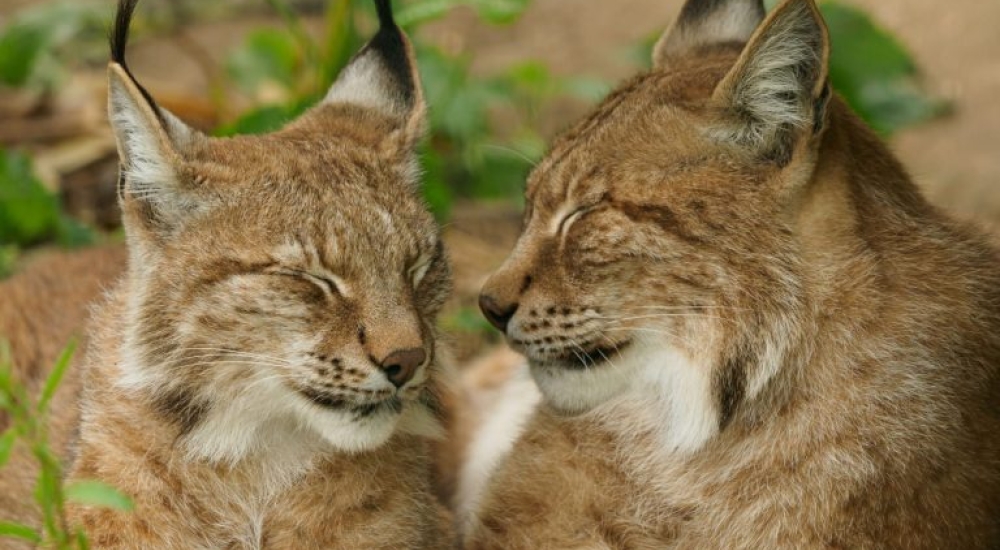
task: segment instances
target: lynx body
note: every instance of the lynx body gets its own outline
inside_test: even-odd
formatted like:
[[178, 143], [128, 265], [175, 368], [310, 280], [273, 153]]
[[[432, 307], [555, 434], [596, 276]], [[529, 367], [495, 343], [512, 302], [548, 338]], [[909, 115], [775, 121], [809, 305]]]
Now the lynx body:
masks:
[[531, 373], [544, 398], [467, 511], [465, 549], [997, 548], [1000, 544], [1000, 268], [997, 252], [979, 232], [949, 220], [926, 202], [884, 144], [832, 93], [827, 82], [828, 37], [813, 0], [786, 0], [767, 18], [760, 0], [689, 0], [676, 24], [657, 45], [654, 70], [630, 80], [555, 144], [528, 181], [524, 231], [509, 259], [484, 286], [481, 302], [485, 314], [529, 360]]

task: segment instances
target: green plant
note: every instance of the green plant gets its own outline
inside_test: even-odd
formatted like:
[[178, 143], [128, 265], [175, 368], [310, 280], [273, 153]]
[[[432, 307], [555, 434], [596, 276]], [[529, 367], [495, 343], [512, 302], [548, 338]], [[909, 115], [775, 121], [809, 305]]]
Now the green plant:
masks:
[[45, 188], [33, 173], [31, 161], [27, 154], [16, 151], [8, 151], [0, 148], [0, 246], [27, 246], [47, 241], [54, 240], [66, 246], [77, 246], [92, 243], [93, 233], [63, 213], [58, 197]]
[[[487, 23], [502, 24], [515, 20], [529, 4], [531, 0], [415, 0], [400, 4], [396, 18], [413, 38], [430, 111], [430, 138], [423, 147], [424, 192], [433, 210], [443, 218], [456, 197], [507, 198], [518, 196], [526, 173], [544, 151], [544, 141], [535, 128], [523, 122], [534, 120], [542, 105], [560, 96], [578, 96], [590, 100], [603, 95], [608, 86], [593, 79], [556, 77], [543, 65], [533, 62], [516, 65], [500, 73], [483, 77], [472, 74], [470, 56], [449, 53], [421, 39], [418, 27], [438, 19], [459, 6], [472, 7]], [[277, 101], [267, 101], [216, 131], [221, 135], [271, 131], [316, 103], [355, 50], [360, 48], [374, 23], [370, 4], [338, 0], [327, 7], [324, 39], [316, 41], [303, 31], [300, 19], [280, 0], [269, 0], [285, 22], [285, 28], [260, 30], [250, 34], [244, 47], [232, 53], [227, 60], [227, 75], [236, 88], [253, 100], [276, 96]], [[497, 113], [514, 113], [504, 120], [522, 121], [502, 128]]]
[[[59, 82], [65, 71], [64, 59], [68, 48], [73, 47], [73, 57], [77, 59], [104, 46], [101, 40], [82, 41], [80, 36], [99, 37], [104, 36], [108, 3], [86, 2], [58, 2], [38, 6], [22, 11], [0, 31], [0, 85], [21, 88], [34, 88], [45, 92]], [[82, 44], [84, 51], [80, 50]]]
[[878, 26], [861, 10], [839, 2], [827, 1], [820, 6], [830, 30], [833, 47], [830, 63], [830, 77], [834, 87], [859, 115], [881, 134], [888, 136], [904, 128], [946, 113], [949, 108], [948, 103], [930, 96], [920, 86], [918, 67], [905, 47], [888, 32]]
[[[923, 122], [946, 113], [950, 107], [947, 103], [932, 97], [920, 87], [919, 70], [910, 53], [892, 34], [880, 27], [862, 10], [834, 0], [821, 1], [820, 7], [829, 29], [832, 45], [830, 64], [830, 78], [834, 88], [867, 123], [884, 136], [889, 136], [906, 127]], [[777, 0], [768, 0], [769, 7], [774, 5]]]
[[0, 537], [15, 538], [58, 550], [84, 550], [89, 547], [86, 535], [80, 528], [69, 525], [65, 512], [65, 505], [68, 501], [126, 511], [133, 509], [131, 500], [112, 487], [96, 481], [83, 481], [64, 486], [62, 462], [49, 443], [48, 428], [49, 406], [69, 366], [75, 347], [72, 342], [63, 352], [46, 380], [38, 397], [30, 397], [25, 387], [15, 376], [8, 343], [0, 342], [0, 409], [10, 418], [10, 425], [0, 437], [0, 468], [5, 466], [16, 446], [21, 445], [26, 447], [40, 466], [34, 496], [42, 517], [41, 529], [27, 525], [0, 520]]

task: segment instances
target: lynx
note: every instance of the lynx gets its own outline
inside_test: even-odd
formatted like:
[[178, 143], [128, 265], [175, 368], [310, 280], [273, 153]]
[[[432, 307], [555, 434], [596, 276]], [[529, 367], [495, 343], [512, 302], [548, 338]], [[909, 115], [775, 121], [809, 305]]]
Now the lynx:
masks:
[[434, 319], [450, 290], [450, 272], [435, 222], [420, 197], [415, 147], [425, 126], [425, 108], [410, 43], [393, 21], [389, 0], [376, 0], [381, 29], [346, 67], [320, 104], [275, 134], [214, 140], [192, 129], [157, 104], [132, 76], [124, 60], [128, 29], [137, 0], [121, 0], [112, 36], [108, 107], [122, 163], [119, 193], [128, 246], [128, 272], [97, 313], [83, 369], [82, 419], [69, 480], [96, 479], [115, 486], [135, 501], [132, 513], [81, 505], [71, 506], [68, 521], [84, 528], [97, 549], [265, 549], [450, 548], [450, 520], [431, 490], [429, 440], [440, 436], [440, 403], [446, 376], [436, 341]]
[[785, 0], [767, 17], [761, 0], [689, 0], [673, 28], [656, 44], [654, 69], [625, 83], [590, 116], [556, 141], [528, 181], [523, 233], [509, 259], [484, 285], [480, 303], [487, 317], [528, 360], [530, 373], [543, 398], [472, 502], [463, 543], [468, 549], [998, 548], [1000, 535], [1000, 257], [983, 234], [949, 220], [926, 202], [889, 150], [830, 90], [828, 33], [813, 0]]

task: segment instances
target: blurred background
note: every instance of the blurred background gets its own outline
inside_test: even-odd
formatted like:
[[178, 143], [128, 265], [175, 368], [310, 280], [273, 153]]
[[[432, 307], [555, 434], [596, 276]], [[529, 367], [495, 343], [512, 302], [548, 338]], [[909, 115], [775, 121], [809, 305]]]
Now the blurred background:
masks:
[[[547, 140], [586, 111], [624, 77], [648, 66], [649, 49], [680, 9], [682, 0], [395, 0], [398, 19], [414, 38], [431, 112], [431, 133], [423, 148], [426, 198], [444, 226], [456, 272], [457, 292], [441, 321], [463, 362], [497, 340], [475, 308], [475, 297], [485, 275], [500, 263], [516, 239], [524, 177], [544, 152]], [[836, 89], [891, 143], [932, 201], [960, 217], [995, 227], [1000, 223], [1000, 37], [1000, 2], [989, 0], [828, 0], [821, 2], [835, 43], [831, 74]], [[105, 120], [106, 35], [114, 0], [0, 0], [0, 277], [8, 275], [41, 250], [121, 242], [115, 196], [117, 161], [114, 143]], [[131, 69], [162, 105], [195, 126], [216, 136], [269, 131], [311, 105], [376, 27], [369, 0], [141, 0], [129, 54]]]

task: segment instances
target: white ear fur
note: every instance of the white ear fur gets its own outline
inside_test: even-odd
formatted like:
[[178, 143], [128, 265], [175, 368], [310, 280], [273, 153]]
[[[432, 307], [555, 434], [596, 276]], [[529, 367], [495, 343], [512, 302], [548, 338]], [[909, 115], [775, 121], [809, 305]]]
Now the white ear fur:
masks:
[[349, 64], [330, 88], [324, 100], [325, 103], [344, 103], [358, 105], [397, 116], [406, 116], [410, 109], [408, 103], [395, 88], [396, 86], [393, 76], [378, 53], [370, 49], [364, 51]]
[[181, 151], [200, 135], [166, 110], [156, 107], [145, 97], [144, 93], [124, 68], [115, 62], [109, 66], [109, 118], [118, 144], [124, 188], [119, 190], [121, 201], [140, 201], [149, 205], [151, 212], [162, 222], [172, 223], [182, 213], [190, 210], [189, 200], [183, 196], [178, 170], [182, 160]]
[[734, 67], [714, 92], [713, 101], [733, 116], [732, 128], [724, 132], [726, 138], [748, 146], [769, 149], [768, 153], [783, 155], [790, 152], [776, 149], [791, 147], [790, 139], [797, 133], [814, 126], [828, 97], [827, 78], [829, 47], [827, 31], [813, 0], [787, 0], [774, 11], [752, 38]]
[[764, 18], [765, 10], [761, 0], [689, 0], [685, 5], [676, 23], [660, 39], [654, 49], [654, 66], [661, 68], [668, 66], [670, 59], [682, 56], [693, 52], [700, 48], [716, 44], [735, 43], [744, 43], [748, 40]]
[[323, 104], [348, 104], [362, 106], [400, 120], [404, 123], [390, 140], [394, 147], [412, 148], [423, 135], [426, 124], [426, 108], [421, 84], [412, 46], [405, 34], [394, 22], [388, 1], [376, 1], [381, 27], [376, 35], [348, 64], [331, 87], [324, 100]]

